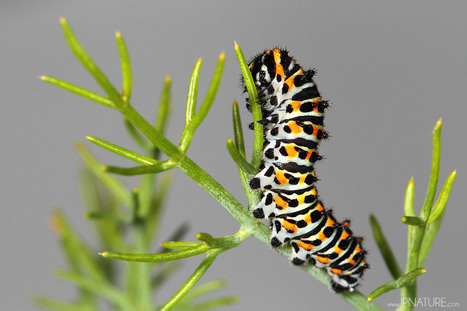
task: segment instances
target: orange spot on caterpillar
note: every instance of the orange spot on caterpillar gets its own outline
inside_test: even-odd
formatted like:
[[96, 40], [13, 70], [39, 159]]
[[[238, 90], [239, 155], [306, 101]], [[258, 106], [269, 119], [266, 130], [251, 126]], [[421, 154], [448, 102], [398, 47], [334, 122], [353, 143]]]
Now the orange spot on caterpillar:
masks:
[[334, 252], [338, 254], [341, 254], [343, 251], [341, 248], [336, 245], [334, 248]]
[[340, 269], [334, 268], [329, 269], [331, 270], [331, 272], [338, 275], [342, 273], [342, 270]]
[[294, 112], [295, 112], [299, 111], [301, 104], [301, 102], [299, 101], [293, 101], [288, 104], [292, 107], [293, 111]]
[[295, 148], [295, 145], [293, 144], [289, 144], [285, 146], [286, 152], [289, 158], [293, 158], [297, 156], [298, 154], [298, 153]]
[[313, 249], [313, 245], [304, 242], [300, 240], [296, 243], [298, 243], [298, 245], [304, 249], [308, 250], [312, 250]]
[[284, 82], [284, 83], [288, 85], [288, 88], [289, 90], [293, 88], [294, 86], [294, 78], [293, 76], [289, 78]]
[[284, 200], [278, 195], [276, 195], [274, 199], [277, 206], [281, 207], [282, 209], [283, 210], [287, 208], [288, 207], [288, 203]]
[[289, 121], [287, 124], [287, 125], [290, 129], [293, 134], [298, 134], [302, 132], [303, 131], [302, 127], [298, 125], [295, 121]]
[[330, 259], [325, 257], [319, 256], [315, 256], [315, 259], [321, 263], [326, 264], [328, 264], [330, 261]]
[[321, 212], [325, 209], [324, 208], [320, 203], [318, 205], [317, 203], [316, 209]]
[[276, 174], [276, 178], [279, 182], [282, 185], [287, 183], [288, 181], [288, 180], [285, 176], [285, 171], [277, 171]]
[[284, 228], [290, 231], [294, 231], [294, 233], [297, 229], [297, 226], [296, 225], [289, 222], [285, 220], [282, 220], [282, 223], [281, 223]]
[[342, 232], [341, 238], [344, 240], [348, 238], [346, 237], [349, 237], [348, 231], [347, 233], [345, 230]]
[[324, 241], [327, 239], [326, 237], [322, 231], [320, 231], [317, 236], [317, 240], [318, 239], [323, 242]]

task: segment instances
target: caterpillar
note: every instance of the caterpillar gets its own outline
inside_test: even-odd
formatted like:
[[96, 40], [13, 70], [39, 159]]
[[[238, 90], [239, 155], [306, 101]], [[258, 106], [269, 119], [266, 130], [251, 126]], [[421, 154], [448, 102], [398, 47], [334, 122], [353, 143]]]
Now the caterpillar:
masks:
[[[263, 118], [260, 122], [263, 126], [264, 141], [259, 172], [250, 181], [250, 188], [262, 191], [260, 203], [252, 207], [252, 214], [258, 219], [269, 219], [272, 227], [270, 242], [274, 248], [290, 242], [292, 251], [291, 260], [296, 266], [308, 262], [326, 269], [331, 278], [331, 287], [337, 292], [353, 291], [359, 283], [363, 273], [368, 267], [362, 245], [362, 238], [353, 236], [348, 219], [341, 223], [336, 221], [331, 210], [326, 210], [319, 199], [315, 184], [317, 179], [313, 164], [322, 158], [318, 152], [319, 142], [328, 136], [324, 129], [324, 112], [328, 106], [328, 102], [322, 99], [313, 78], [315, 71], [302, 69], [285, 49], [274, 48], [257, 55], [248, 65], [256, 86]], [[247, 102], [247, 107], [251, 112], [251, 105]]]

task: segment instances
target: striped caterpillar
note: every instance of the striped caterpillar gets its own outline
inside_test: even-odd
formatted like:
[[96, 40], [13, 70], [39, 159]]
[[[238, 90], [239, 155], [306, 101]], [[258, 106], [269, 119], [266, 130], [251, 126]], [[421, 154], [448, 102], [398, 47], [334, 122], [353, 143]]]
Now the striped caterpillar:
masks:
[[[326, 210], [319, 199], [315, 184], [317, 180], [313, 164], [321, 158], [317, 150], [321, 140], [327, 137], [323, 127], [324, 112], [328, 105], [327, 101], [323, 101], [313, 80], [314, 70], [304, 71], [286, 51], [278, 48], [260, 53], [250, 62], [249, 67], [258, 92], [263, 118], [264, 143], [260, 171], [250, 180], [250, 188], [262, 191], [261, 201], [251, 209], [255, 218], [271, 220], [272, 230], [270, 240], [272, 247], [278, 247], [287, 242], [292, 246], [291, 262], [296, 265], [310, 262], [318, 267], [325, 267], [332, 280], [331, 285], [336, 292], [352, 291], [359, 283], [364, 270], [369, 267], [365, 261], [365, 252], [362, 247], [362, 238], [353, 236], [347, 220], [342, 223], [336, 221], [330, 210]], [[252, 108], [247, 104], [248, 110]]]

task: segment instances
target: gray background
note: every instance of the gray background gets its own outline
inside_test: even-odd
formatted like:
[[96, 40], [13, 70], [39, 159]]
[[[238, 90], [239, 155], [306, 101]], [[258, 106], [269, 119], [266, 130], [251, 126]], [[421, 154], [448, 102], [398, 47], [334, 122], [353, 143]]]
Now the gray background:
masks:
[[[315, 1], [170, 1], [4, 1], [0, 3], [1, 177], [2, 212], [0, 219], [0, 306], [2, 310], [32, 310], [29, 300], [33, 294], [46, 294], [56, 297], [73, 298], [73, 287], [51, 276], [52, 269], [66, 266], [48, 222], [52, 206], [61, 206], [84, 235], [92, 241], [78, 191], [76, 173], [80, 163], [73, 146], [74, 141], [93, 135], [127, 147], [133, 146], [127, 137], [119, 114], [41, 82], [37, 77], [42, 74], [56, 76], [94, 90], [100, 91], [68, 49], [61, 33], [59, 17], [66, 17], [87, 50], [117, 85], [121, 82], [113, 32], [120, 29], [129, 47], [134, 71], [134, 106], [151, 120], [165, 75], [173, 77], [173, 111], [168, 137], [177, 143], [182, 131], [187, 84], [195, 59], [204, 58], [200, 86], [200, 97], [205, 94], [218, 54], [224, 50], [227, 58], [223, 80], [215, 104], [193, 141], [189, 156], [222, 183], [241, 201], [245, 202], [237, 172], [225, 148], [225, 141], [232, 136], [230, 111], [233, 99], [240, 101], [244, 123], [250, 122], [239, 83], [240, 74], [233, 50], [234, 39], [239, 43], [248, 57], [274, 46], [287, 47], [302, 66], [318, 68], [317, 82], [322, 95], [333, 103], [326, 116], [326, 126], [332, 137], [322, 144], [321, 153], [327, 158], [317, 165], [320, 193], [327, 207], [333, 207], [338, 220], [351, 216], [353, 232], [364, 236], [371, 269], [366, 274], [360, 291], [366, 294], [390, 278], [371, 235], [368, 218], [371, 212], [380, 219], [401, 265], [405, 265], [406, 226], [401, 223], [403, 197], [408, 180], [414, 175], [417, 209], [423, 202], [431, 159], [431, 130], [437, 119], [443, 117], [441, 181], [455, 168], [458, 174], [442, 228], [425, 266], [428, 272], [419, 279], [419, 295], [427, 297], [443, 297], [466, 308], [465, 290], [467, 275], [465, 267], [466, 171], [467, 60], [466, 21], [467, 4], [463, 1], [337, 1], [330, 3]], [[239, 295], [242, 301], [228, 310], [283, 310], [292, 306], [298, 309], [336, 308], [351, 309], [345, 302], [255, 239], [250, 237], [244, 244], [220, 257], [201, 281], [224, 278], [231, 282], [223, 294]], [[182, 222], [189, 221], [191, 228], [187, 239], [193, 239], [196, 232], [207, 231], [217, 237], [235, 233], [239, 225], [216, 201], [182, 173], [175, 171], [175, 184], [164, 217], [162, 240]], [[157, 296], [159, 303], [169, 298], [199, 262], [199, 258], [185, 262], [185, 268]], [[105, 164], [132, 164], [87, 143]], [[398, 292], [376, 299], [381, 306], [398, 301]], [[252, 132], [246, 132], [246, 139], [252, 141]]]

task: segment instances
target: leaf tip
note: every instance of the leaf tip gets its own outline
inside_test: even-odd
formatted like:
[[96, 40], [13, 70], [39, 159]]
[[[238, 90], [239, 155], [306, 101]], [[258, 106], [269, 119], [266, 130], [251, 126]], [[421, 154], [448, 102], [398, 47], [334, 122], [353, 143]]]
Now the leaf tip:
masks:
[[120, 31], [116, 31], [115, 36], [117, 39], [120, 39], [122, 36]]
[[221, 52], [221, 54], [219, 56], [219, 61], [224, 61], [225, 59], [225, 52]]
[[165, 83], [171, 83], [172, 78], [171, 77], [170, 75], [169, 75], [165, 77]]
[[66, 18], [62, 17], [61, 17], [59, 21], [61, 22], [59, 23], [63, 25], [67, 24], [67, 22]]
[[440, 118], [436, 123], [434, 127], [433, 132], [437, 132], [441, 130], [442, 124], [442, 119]]

